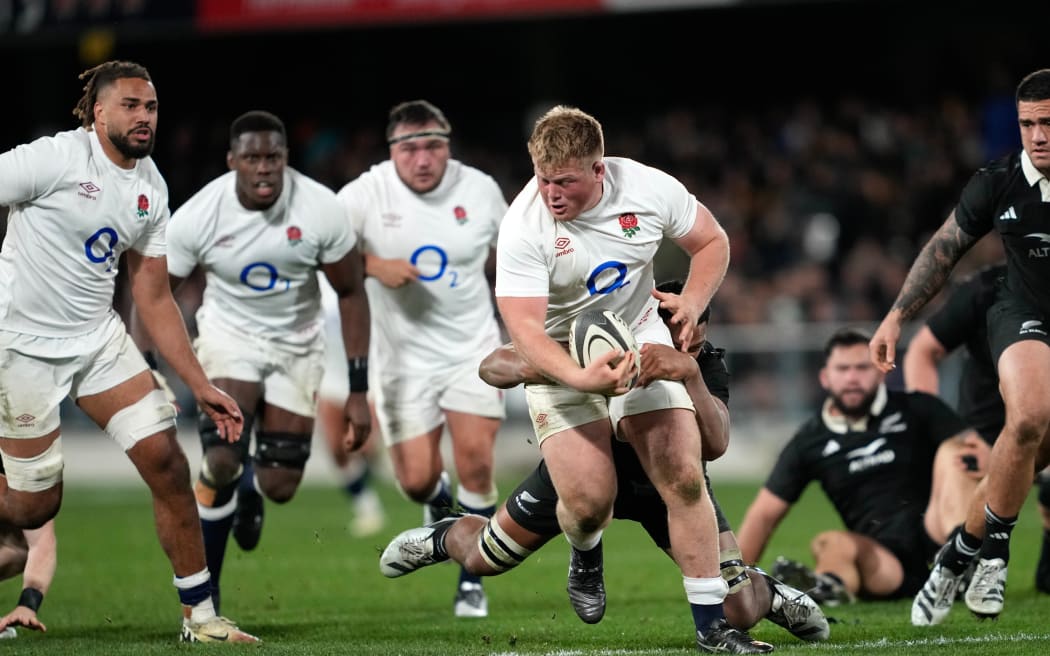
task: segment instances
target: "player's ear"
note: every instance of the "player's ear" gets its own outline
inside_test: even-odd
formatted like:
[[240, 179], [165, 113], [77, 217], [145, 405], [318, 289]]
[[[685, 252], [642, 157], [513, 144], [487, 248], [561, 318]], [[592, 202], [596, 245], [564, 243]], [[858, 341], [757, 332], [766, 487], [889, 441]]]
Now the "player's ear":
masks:
[[227, 152], [226, 161], [229, 170], [234, 170], [234, 155], [231, 149], [230, 151]]
[[819, 381], [823, 389], [828, 390], [829, 388], [828, 378], [826, 365], [820, 369], [819, 374]]

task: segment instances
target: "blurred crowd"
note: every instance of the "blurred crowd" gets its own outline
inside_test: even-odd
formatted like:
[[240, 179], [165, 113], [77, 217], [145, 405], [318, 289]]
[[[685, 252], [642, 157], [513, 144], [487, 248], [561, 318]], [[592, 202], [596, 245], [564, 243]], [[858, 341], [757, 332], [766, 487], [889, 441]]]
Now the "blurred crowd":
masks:
[[[711, 209], [730, 235], [733, 262], [720, 294], [715, 321], [731, 324], [875, 321], [887, 310], [920, 246], [950, 213], [967, 178], [983, 163], [1019, 146], [1012, 98], [1007, 94], [975, 102], [949, 96], [905, 107], [849, 97], [827, 103], [804, 99], [789, 103], [729, 109], [719, 105], [668, 108], [644, 119], [598, 113], [606, 128], [607, 154], [628, 156], [660, 168], [678, 177]], [[290, 122], [291, 160], [295, 167], [336, 189], [388, 156], [380, 124], [350, 128], [309, 119]], [[226, 125], [169, 124], [158, 153], [175, 206], [224, 169]], [[473, 141], [456, 136], [453, 155], [494, 175], [510, 200], [532, 173], [516, 124], [504, 140]], [[1001, 256], [997, 240], [987, 239], [957, 271], [957, 276]], [[685, 262], [665, 248], [659, 274], [673, 275]]]
[[[1012, 96], [1007, 92], [977, 100], [947, 96], [907, 105], [844, 96], [832, 101], [804, 99], [732, 108], [718, 103], [649, 112], [646, 118], [593, 110], [604, 123], [608, 154], [631, 157], [665, 170], [683, 181], [711, 210], [729, 233], [732, 251], [730, 271], [715, 300], [714, 324], [790, 326], [815, 322], [864, 324], [879, 320], [893, 300], [919, 248], [949, 214], [969, 176], [985, 162], [1019, 146]], [[388, 156], [382, 123], [348, 126], [320, 119], [288, 119], [292, 166], [336, 189]], [[207, 182], [224, 171], [228, 125], [211, 119], [183, 120], [169, 118], [159, 132], [156, 158], [168, 182], [173, 210]], [[472, 140], [469, 130], [457, 129], [468, 117], [454, 116], [453, 155], [495, 176], [509, 201], [532, 174], [524, 143], [528, 117], [489, 138]], [[812, 384], [804, 387], [800, 398], [783, 398], [809, 375], [797, 374], [820, 366], [818, 353], [799, 353], [800, 362], [785, 363], [781, 354], [775, 362], [736, 350], [737, 389], [757, 407], [804, 406], [820, 391]], [[993, 237], [984, 239], [955, 270], [955, 278], [1002, 257], [999, 242]], [[657, 267], [658, 279], [683, 275], [686, 259], [672, 246], [661, 250]], [[197, 297], [180, 298], [190, 323]], [[791, 369], [793, 376], [767, 376], [769, 367]]]

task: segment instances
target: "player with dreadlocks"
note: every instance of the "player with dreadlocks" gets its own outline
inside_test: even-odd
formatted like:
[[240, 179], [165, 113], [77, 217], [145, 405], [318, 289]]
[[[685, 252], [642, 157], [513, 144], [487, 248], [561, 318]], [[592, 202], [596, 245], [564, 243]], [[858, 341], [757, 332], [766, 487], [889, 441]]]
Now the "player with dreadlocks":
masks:
[[123, 448], [151, 491], [158, 537], [172, 565], [183, 612], [182, 641], [258, 642], [215, 612], [210, 593], [210, 581], [186, 456], [176, 441], [175, 414], [112, 305], [120, 256], [126, 255], [131, 293], [146, 331], [226, 440], [237, 441], [242, 429], [242, 417], [233, 399], [211, 384], [195, 356], [168, 284], [165, 231], [169, 216], [167, 186], [151, 158], [157, 121], [158, 97], [148, 71], [136, 62], [108, 61], [83, 73], [84, 94], [73, 110], [82, 127], [37, 140], [0, 154], [0, 204], [10, 207], [9, 227], [0, 256], [0, 405], [0, 451], [6, 476], [0, 476], [0, 521], [22, 529], [40, 527], [57, 514], [61, 502], [63, 465], [59, 404], [67, 395]]

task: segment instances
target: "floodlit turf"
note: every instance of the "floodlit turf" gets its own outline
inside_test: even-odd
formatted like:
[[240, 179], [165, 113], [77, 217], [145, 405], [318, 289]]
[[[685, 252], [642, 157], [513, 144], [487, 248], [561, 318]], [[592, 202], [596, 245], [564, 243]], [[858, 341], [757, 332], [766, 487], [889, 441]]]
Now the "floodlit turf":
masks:
[[[485, 619], [456, 619], [451, 611], [457, 568], [439, 565], [393, 581], [378, 573], [378, 553], [394, 533], [419, 521], [420, 511], [388, 488], [381, 489], [390, 514], [389, 528], [376, 538], [355, 541], [346, 531], [347, 506], [337, 489], [306, 488], [287, 507], [268, 505], [265, 532], [258, 550], [246, 555], [231, 540], [224, 578], [224, 612], [266, 641], [261, 647], [176, 646], [179, 610], [170, 571], [154, 536], [148, 496], [143, 488], [100, 490], [80, 488], [68, 489], [58, 524], [60, 562], [56, 581], [40, 614], [50, 630], [45, 636], [22, 630], [18, 639], [0, 642], [0, 652], [27, 654], [159, 654], [248, 649], [267, 654], [494, 654], [627, 655], [693, 653], [692, 624], [677, 570], [636, 525], [621, 522], [608, 529], [605, 548], [608, 612], [600, 625], [586, 626], [573, 615], [564, 591], [568, 545], [557, 539], [518, 569], [486, 583], [491, 615]], [[755, 636], [775, 644], [780, 653], [889, 654], [1043, 655], [1050, 651], [1050, 597], [1035, 594], [1032, 583], [1039, 533], [1032, 500], [1015, 532], [1005, 615], [997, 622], [978, 623], [960, 602], [943, 626], [921, 630], [908, 624], [910, 602], [862, 603], [827, 612], [836, 619], [829, 642], [816, 646], [802, 643], [767, 621], [752, 630]], [[809, 562], [807, 539], [819, 529], [839, 525], [818, 489], [811, 489], [782, 525], [763, 561], [782, 554]], [[752, 485], [720, 485], [718, 494], [731, 520], [738, 522], [755, 489]], [[21, 587], [18, 579], [0, 584], [0, 597], [13, 604]]]

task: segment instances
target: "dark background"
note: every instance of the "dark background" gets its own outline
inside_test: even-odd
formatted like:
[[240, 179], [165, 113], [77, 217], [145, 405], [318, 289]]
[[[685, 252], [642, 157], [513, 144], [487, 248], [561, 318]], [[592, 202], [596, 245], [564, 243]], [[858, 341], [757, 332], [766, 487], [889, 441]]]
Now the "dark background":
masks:
[[[172, 19], [131, 22], [94, 21], [115, 38], [111, 56], [139, 61], [149, 67], [158, 88], [162, 107], [157, 158], [164, 170], [169, 125], [189, 123], [199, 130], [225, 123], [248, 108], [267, 108], [281, 115], [291, 127], [308, 122], [382, 130], [387, 108], [406, 98], [425, 97], [443, 107], [463, 139], [521, 157], [531, 108], [556, 102], [575, 104], [599, 116], [610, 130], [628, 128], [642, 117], [672, 105], [750, 107], [802, 96], [830, 99], [851, 95], [903, 104], [922, 101], [935, 93], [953, 93], [976, 101], [998, 87], [1010, 89], [1024, 72], [1049, 64], [1044, 7], [1040, 3], [1002, 2], [968, 3], [855, 1], [831, 2], [768, 2], [742, 7], [521, 19], [502, 22], [455, 21], [237, 33], [200, 34], [186, 21]], [[93, 23], [86, 18], [75, 27], [47, 25], [34, 34], [0, 33], [7, 93], [0, 128], [0, 149], [75, 125], [69, 113], [81, 90], [75, 75], [90, 64], [80, 53], [92, 40], [82, 28]], [[176, 15], [186, 2], [160, 4]]]

